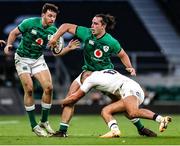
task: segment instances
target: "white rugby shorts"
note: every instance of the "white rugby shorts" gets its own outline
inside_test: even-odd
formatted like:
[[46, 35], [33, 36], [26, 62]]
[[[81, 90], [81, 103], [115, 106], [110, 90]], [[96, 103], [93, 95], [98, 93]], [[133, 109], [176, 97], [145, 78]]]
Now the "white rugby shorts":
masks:
[[130, 80], [132, 81], [128, 81], [124, 83], [123, 84], [120, 90], [120, 94], [122, 98], [123, 99], [129, 96], [133, 96], [137, 97], [137, 98], [139, 101], [139, 105], [143, 103], [144, 99], [144, 92], [140, 86], [137, 82]]
[[33, 59], [29, 58], [21, 57], [16, 53], [15, 54], [15, 65], [18, 75], [21, 75], [23, 73], [28, 73], [32, 75], [33, 76], [35, 74], [45, 70], [49, 70], [49, 69], [46, 63], [43, 55], [41, 56], [37, 59]]

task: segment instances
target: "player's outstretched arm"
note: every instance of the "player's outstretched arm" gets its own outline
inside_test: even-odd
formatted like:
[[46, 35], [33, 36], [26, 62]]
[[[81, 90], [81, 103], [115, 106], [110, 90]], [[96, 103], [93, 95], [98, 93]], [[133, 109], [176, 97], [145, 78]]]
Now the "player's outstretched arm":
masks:
[[64, 99], [60, 101], [60, 103], [63, 107], [64, 106], [71, 104], [74, 104], [82, 98], [85, 94], [81, 89], [78, 89], [77, 91]]
[[68, 23], [65, 23], [61, 25], [58, 29], [54, 36], [52, 37], [48, 43], [48, 46], [52, 48], [54, 48], [55, 47], [58, 40], [65, 32], [68, 32], [72, 34], [75, 34], [77, 25]]
[[122, 49], [119, 53], [118, 56], [121, 60], [124, 65], [125, 65], [126, 69], [132, 76], [136, 76], [136, 70], [133, 68], [130, 60], [129, 57], [126, 52]]

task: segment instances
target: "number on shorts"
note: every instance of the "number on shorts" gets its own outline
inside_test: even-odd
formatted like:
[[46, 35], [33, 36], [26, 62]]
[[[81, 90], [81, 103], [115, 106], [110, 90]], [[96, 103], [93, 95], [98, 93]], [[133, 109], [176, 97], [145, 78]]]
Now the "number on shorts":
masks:
[[109, 70], [107, 70], [102, 73], [116, 74], [118, 72], [112, 69]]

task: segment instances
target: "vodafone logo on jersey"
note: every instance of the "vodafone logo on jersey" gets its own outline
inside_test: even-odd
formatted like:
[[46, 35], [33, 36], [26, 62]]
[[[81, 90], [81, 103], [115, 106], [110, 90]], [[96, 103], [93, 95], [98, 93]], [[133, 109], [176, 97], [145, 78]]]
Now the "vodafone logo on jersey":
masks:
[[42, 38], [38, 38], [37, 40], [36, 38], [36, 43], [39, 45], [43, 45], [43, 39]]
[[98, 58], [102, 57], [103, 53], [100, 49], [98, 49], [94, 51], [94, 56]]

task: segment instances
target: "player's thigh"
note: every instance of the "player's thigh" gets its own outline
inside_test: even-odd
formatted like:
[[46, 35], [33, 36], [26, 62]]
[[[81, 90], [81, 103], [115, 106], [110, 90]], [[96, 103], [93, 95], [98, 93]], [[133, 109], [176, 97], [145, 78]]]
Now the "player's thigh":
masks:
[[122, 99], [127, 110], [127, 112], [131, 111], [131, 114], [134, 110], [135, 112], [139, 107], [139, 105], [143, 102], [144, 98], [144, 93], [139, 84], [133, 81], [130, 81], [126, 83], [122, 86], [122, 90], [121, 93]]
[[67, 96], [68, 96], [76, 92], [80, 87], [79, 83], [75, 80], [71, 83], [71, 84], [68, 91]]
[[46, 87], [52, 88], [53, 84], [52, 86], [52, 79], [49, 69], [45, 70], [43, 70], [35, 74], [34, 73], [34, 77], [38, 80], [41, 85], [41, 86], [43, 89], [48, 88]]
[[40, 56], [34, 63], [31, 68], [32, 72], [32, 74], [40, 83], [43, 89], [48, 87], [52, 86], [52, 80], [50, 72], [48, 67], [43, 56]]
[[80, 80], [81, 76], [82, 73], [80, 73], [78, 77], [72, 82], [70, 86], [66, 97], [67, 97], [73, 93], [74, 93], [79, 89], [81, 84]]
[[125, 106], [122, 100], [119, 100], [115, 102], [108, 105], [103, 108], [103, 110], [111, 113], [124, 112], [125, 110]]
[[33, 82], [31, 77], [29, 73], [23, 73], [19, 75], [20, 80], [24, 90], [26, 91], [24, 92], [28, 91], [33, 90]]
[[126, 110], [127, 112], [128, 113], [134, 111], [136, 111], [139, 107], [139, 101], [137, 97], [132, 95], [131, 95], [129, 96], [128, 96], [122, 99], [123, 102]]

